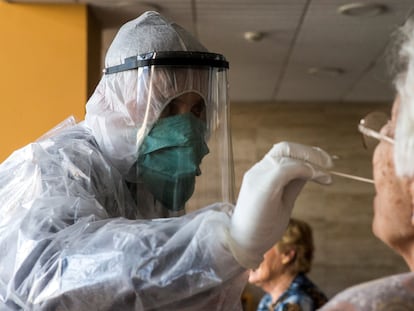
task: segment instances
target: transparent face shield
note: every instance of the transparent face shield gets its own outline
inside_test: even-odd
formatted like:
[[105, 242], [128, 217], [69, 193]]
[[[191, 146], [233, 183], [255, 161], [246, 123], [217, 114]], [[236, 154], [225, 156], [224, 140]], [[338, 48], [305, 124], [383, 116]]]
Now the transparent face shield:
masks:
[[210, 99], [208, 100], [207, 111], [208, 128], [207, 129], [207, 141], [210, 152], [203, 160], [200, 167], [202, 174], [198, 177], [196, 182], [197, 190], [188, 202], [188, 210], [195, 210], [200, 207], [209, 205], [218, 202], [225, 202], [234, 204], [235, 200], [234, 191], [234, 169], [230, 125], [230, 109], [227, 94], [228, 83], [227, 80], [227, 70], [213, 70], [211, 73], [211, 85], [214, 85], [210, 93]]
[[134, 186], [132, 191], [136, 198], [138, 208], [143, 215], [148, 218], [179, 215], [183, 214], [185, 210], [190, 211], [218, 202], [234, 203], [234, 181], [231, 139], [229, 124], [229, 105], [227, 95], [227, 71], [228, 65], [223, 56], [211, 53], [195, 52], [155, 52], [126, 59], [123, 64], [105, 69], [106, 74], [132, 70], [137, 72], [136, 100], [124, 104], [129, 115], [133, 115], [137, 130], [136, 140], [138, 153], [136, 163], [127, 179]]

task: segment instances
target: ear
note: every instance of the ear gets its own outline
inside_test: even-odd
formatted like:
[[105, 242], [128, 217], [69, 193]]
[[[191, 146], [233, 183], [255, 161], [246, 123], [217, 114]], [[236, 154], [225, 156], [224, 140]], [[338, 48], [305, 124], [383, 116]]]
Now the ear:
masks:
[[410, 194], [411, 212], [411, 223], [413, 227], [414, 225], [414, 178], [411, 178], [409, 181], [409, 190]]
[[285, 265], [290, 263], [294, 258], [296, 254], [296, 251], [294, 249], [290, 249], [282, 254], [282, 264]]

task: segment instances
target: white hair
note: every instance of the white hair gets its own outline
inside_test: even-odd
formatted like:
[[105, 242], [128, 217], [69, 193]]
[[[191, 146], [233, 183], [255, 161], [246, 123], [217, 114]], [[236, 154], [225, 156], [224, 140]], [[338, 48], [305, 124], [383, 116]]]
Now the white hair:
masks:
[[394, 157], [397, 176], [403, 176], [414, 177], [414, 19], [410, 19], [399, 29], [398, 38], [398, 42], [399, 47], [398, 54], [398, 62], [399, 72], [396, 76], [394, 82], [400, 101], [400, 105], [398, 115], [396, 120]]

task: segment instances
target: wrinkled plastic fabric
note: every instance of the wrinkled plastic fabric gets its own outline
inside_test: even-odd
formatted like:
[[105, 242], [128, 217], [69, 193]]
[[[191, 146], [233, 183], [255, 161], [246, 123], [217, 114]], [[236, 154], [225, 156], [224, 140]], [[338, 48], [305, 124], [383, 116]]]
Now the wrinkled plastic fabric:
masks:
[[118, 171], [112, 167], [102, 154], [89, 130], [80, 124], [65, 129], [55, 135], [15, 151], [0, 167], [0, 310], [240, 310], [240, 295], [245, 282], [245, 274], [226, 246], [228, 228], [232, 211], [232, 205], [217, 204], [178, 218], [139, 220], [139, 211]]

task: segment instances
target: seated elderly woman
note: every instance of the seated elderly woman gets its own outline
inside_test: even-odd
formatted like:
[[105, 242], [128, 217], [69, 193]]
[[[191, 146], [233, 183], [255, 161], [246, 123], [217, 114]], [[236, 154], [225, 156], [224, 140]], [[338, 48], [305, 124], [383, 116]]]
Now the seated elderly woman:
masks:
[[299, 219], [291, 218], [288, 227], [280, 240], [269, 250], [264, 254], [264, 259], [258, 268], [250, 272], [249, 277], [249, 282], [263, 289], [266, 293], [262, 298], [256, 311], [315, 310], [321, 307], [327, 300], [325, 295], [306, 275], [311, 269], [312, 262], [314, 251], [314, 247], [312, 229], [309, 224]]
[[405, 69], [397, 75], [395, 82], [397, 93], [396, 99], [393, 105], [391, 120], [383, 126], [379, 133], [367, 131], [365, 126], [361, 128], [364, 134], [368, 134], [380, 140], [373, 155], [373, 174], [377, 193], [374, 202], [374, 216], [372, 228], [375, 235], [387, 245], [401, 255], [412, 272], [392, 276], [362, 284], [351, 288], [339, 294], [321, 309], [325, 311], [339, 310], [343, 311], [372, 310], [414, 310], [414, 247], [414, 108], [414, 20], [410, 20], [400, 29], [402, 46], [399, 50], [399, 60]]

